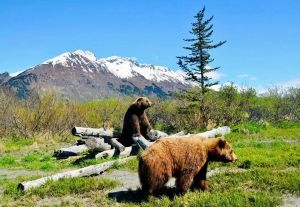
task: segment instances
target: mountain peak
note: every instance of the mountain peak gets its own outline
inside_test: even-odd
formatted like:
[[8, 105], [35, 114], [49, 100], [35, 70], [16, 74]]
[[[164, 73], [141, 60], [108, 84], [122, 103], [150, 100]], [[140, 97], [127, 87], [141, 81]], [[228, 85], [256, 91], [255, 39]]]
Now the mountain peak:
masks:
[[95, 55], [89, 51], [85, 51], [85, 52], [82, 50], [76, 50], [76, 51], [72, 53], [76, 54], [81, 55], [93, 61], [96, 61], [97, 59]]
[[73, 64], [78, 64], [83, 65], [88, 63], [86, 62], [96, 62], [97, 60], [96, 56], [92, 53], [88, 51], [84, 52], [83, 50], [77, 50], [74, 52], [67, 52], [60, 55], [54, 58], [48, 60], [42, 63], [43, 64], [52, 64], [53, 66], [57, 64], [61, 64], [61, 65], [66, 67], [71, 66], [75, 65]]

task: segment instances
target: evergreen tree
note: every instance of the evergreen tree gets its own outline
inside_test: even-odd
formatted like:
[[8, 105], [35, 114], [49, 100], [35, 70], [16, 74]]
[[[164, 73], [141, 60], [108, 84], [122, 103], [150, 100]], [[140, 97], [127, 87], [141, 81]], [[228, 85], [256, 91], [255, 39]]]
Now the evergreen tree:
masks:
[[202, 95], [204, 95], [208, 90], [208, 88], [219, 83], [218, 81], [214, 82], [208, 82], [212, 79], [206, 75], [210, 72], [215, 71], [221, 67], [209, 68], [206, 66], [213, 61], [214, 61], [209, 54], [208, 50], [216, 48], [224, 44], [227, 41], [222, 41], [217, 44], [212, 44], [213, 41], [209, 39], [213, 33], [212, 29], [213, 25], [210, 23], [213, 18], [213, 16], [207, 20], [203, 20], [204, 17], [205, 7], [200, 11], [199, 11], [195, 17], [197, 21], [194, 23], [192, 23], [192, 31], [189, 32], [196, 37], [189, 39], [184, 39], [184, 41], [191, 42], [191, 46], [182, 48], [186, 49], [192, 52], [187, 56], [177, 56], [178, 60], [179, 58], [178, 64], [182, 70], [187, 74], [187, 80], [189, 80], [200, 84]]
[[191, 45], [187, 47], [182, 47], [192, 52], [187, 56], [177, 56], [178, 60], [178, 64], [182, 70], [186, 73], [187, 77], [186, 79], [199, 84], [200, 90], [196, 90], [185, 91], [188, 93], [180, 95], [185, 97], [192, 101], [198, 101], [200, 109], [201, 118], [201, 122], [202, 127], [207, 127], [210, 117], [208, 107], [206, 106], [205, 99], [205, 94], [209, 91], [209, 87], [216, 85], [219, 83], [218, 81], [212, 82], [209, 81], [213, 78], [208, 77], [208, 73], [216, 70], [221, 67], [208, 68], [207, 65], [215, 60], [209, 55], [209, 50], [216, 48], [224, 44], [227, 41], [221, 41], [217, 44], [213, 44], [213, 42], [210, 38], [213, 33], [213, 25], [210, 23], [213, 18], [213, 16], [206, 20], [203, 20], [204, 16], [205, 8], [204, 6], [203, 9], [197, 13], [195, 17], [197, 21], [194, 23], [192, 23], [192, 31], [189, 32], [196, 37], [183, 40], [191, 43]]

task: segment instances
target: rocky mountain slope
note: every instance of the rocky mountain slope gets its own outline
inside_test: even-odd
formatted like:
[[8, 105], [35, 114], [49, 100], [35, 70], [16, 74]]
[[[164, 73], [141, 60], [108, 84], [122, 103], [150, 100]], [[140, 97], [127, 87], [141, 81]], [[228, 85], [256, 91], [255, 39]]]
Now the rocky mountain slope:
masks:
[[97, 59], [94, 54], [88, 51], [76, 50], [78, 51], [65, 53], [44, 62], [34, 67], [28, 69], [16, 76], [12, 77], [7, 73], [0, 74], [0, 85], [6, 86], [16, 90], [19, 97], [26, 97], [32, 89], [45, 90], [53, 90], [65, 97], [80, 100], [90, 100], [107, 97], [114, 97], [122, 95], [126, 95], [147, 96], [151, 95], [164, 96], [171, 91], [184, 89], [189, 83], [185, 80], [183, 75], [173, 71], [168, 68], [160, 66], [155, 66], [148, 64], [141, 64], [130, 58], [125, 58], [116, 56], [105, 58]]

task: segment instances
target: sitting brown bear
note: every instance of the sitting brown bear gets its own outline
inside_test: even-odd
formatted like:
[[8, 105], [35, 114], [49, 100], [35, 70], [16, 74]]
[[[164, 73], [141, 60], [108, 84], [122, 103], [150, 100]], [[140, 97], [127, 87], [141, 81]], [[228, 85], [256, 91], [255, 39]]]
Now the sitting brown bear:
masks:
[[121, 139], [120, 137], [119, 141], [120, 143], [127, 147], [134, 143], [131, 137], [134, 135], [137, 136], [143, 135], [146, 139], [148, 133], [152, 128], [150, 124], [146, 115], [145, 110], [149, 107], [151, 107], [152, 103], [145, 97], [140, 97], [132, 104], [131, 104], [126, 113], [124, 117], [124, 121], [123, 126]]
[[224, 138], [206, 138], [199, 136], [192, 136], [187, 138], [163, 138], [158, 140], [144, 151], [141, 155], [139, 162], [138, 171], [142, 190], [146, 196], [151, 195], [161, 188], [173, 177], [177, 178], [176, 181], [176, 185], [182, 195], [187, 192], [191, 185], [192, 181], [194, 181], [194, 185], [204, 190], [211, 190], [208, 186], [206, 179], [208, 161], [235, 162], [238, 157], [234, 154], [230, 145]]

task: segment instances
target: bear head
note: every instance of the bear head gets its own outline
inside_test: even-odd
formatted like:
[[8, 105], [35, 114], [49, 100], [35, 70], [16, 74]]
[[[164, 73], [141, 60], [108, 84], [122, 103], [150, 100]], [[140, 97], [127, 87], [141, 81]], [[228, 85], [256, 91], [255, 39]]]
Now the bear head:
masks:
[[132, 104], [138, 106], [138, 108], [145, 109], [152, 106], [152, 102], [148, 99], [145, 97], [141, 97], [139, 98]]
[[213, 145], [209, 153], [209, 160], [213, 161], [230, 162], [234, 162], [238, 160], [237, 156], [235, 154], [232, 149], [231, 145], [222, 137], [218, 138], [212, 139], [211, 140], [213, 143]]

